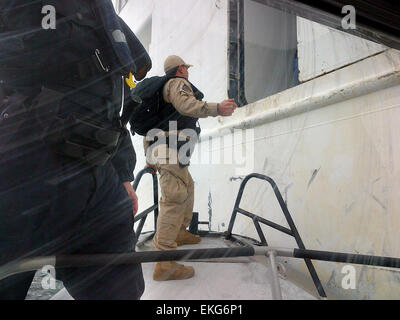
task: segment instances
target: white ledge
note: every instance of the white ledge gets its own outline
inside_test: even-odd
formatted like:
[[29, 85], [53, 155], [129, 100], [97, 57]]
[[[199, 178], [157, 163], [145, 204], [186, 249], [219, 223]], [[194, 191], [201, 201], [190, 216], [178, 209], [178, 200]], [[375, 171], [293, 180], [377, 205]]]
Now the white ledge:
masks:
[[[237, 110], [232, 118], [221, 118], [222, 122], [231, 120], [217, 128], [203, 131], [200, 141], [233, 133], [234, 129], [247, 129], [256, 127], [261, 125], [297, 115], [351, 99], [394, 86], [400, 85], [400, 53], [395, 50], [388, 50], [378, 55], [302, 84], [290, 89], [241, 108]], [[340, 85], [338, 85], [338, 79], [340, 79]]]

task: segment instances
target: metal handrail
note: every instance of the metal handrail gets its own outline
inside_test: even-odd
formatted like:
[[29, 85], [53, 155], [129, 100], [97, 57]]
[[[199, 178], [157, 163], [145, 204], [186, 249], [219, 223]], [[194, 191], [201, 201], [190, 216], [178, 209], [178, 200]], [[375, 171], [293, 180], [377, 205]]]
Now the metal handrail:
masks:
[[136, 215], [134, 219], [134, 223], [140, 221], [135, 233], [136, 235], [135, 241], [135, 245], [137, 243], [149, 213], [154, 212], [154, 230], [156, 230], [156, 223], [159, 211], [159, 207], [158, 202], [159, 202], [158, 193], [158, 181], [156, 172], [151, 168], [145, 168], [138, 173], [132, 185], [133, 189], [136, 191], [140, 182], [142, 178], [145, 174], [151, 174], [153, 181], [153, 196], [154, 204], [150, 207], [144, 210], [140, 213]]
[[126, 265], [153, 262], [161, 261], [192, 260], [211, 258], [241, 257], [265, 254], [266, 248], [259, 248], [249, 246], [237, 248], [217, 248], [207, 249], [185, 250], [150, 251], [126, 253], [114, 254], [70, 255], [44, 256], [40, 257], [23, 259], [11, 262], [5, 265], [0, 265], [0, 281], [13, 275], [31, 271], [35, 271], [46, 265], [50, 265], [56, 268], [85, 267], [112, 265]]
[[400, 258], [387, 257], [355, 254], [312, 250], [292, 248], [284, 248], [248, 245], [243, 247], [197, 249], [181, 250], [152, 251], [112, 254], [76, 255], [43, 256], [42, 257], [23, 259], [0, 266], [0, 280], [19, 273], [37, 270], [46, 265], [51, 265], [57, 268], [84, 267], [110, 265], [124, 265], [155, 262], [161, 261], [194, 260], [213, 259], [217, 258], [263, 256], [276, 256], [296, 258], [300, 259], [309, 258], [315, 260], [356, 264], [385, 267], [390, 268], [400, 268]]
[[[255, 225], [258, 234], [263, 245], [267, 245], [266, 239], [259, 224], [259, 222], [294, 237], [299, 248], [304, 250], [306, 249], [298, 231], [290, 214], [286, 204], [274, 180], [267, 176], [255, 173], [254, 173], [247, 176], [242, 182], [238, 193], [226, 236], [227, 239], [231, 238], [234, 224], [236, 219], [237, 213], [250, 217]], [[253, 214], [240, 208], [240, 204], [243, 194], [245, 188], [250, 179], [254, 178], [264, 180], [270, 183], [290, 228], [289, 229]], [[326, 298], [326, 294], [312, 262], [309, 258], [305, 257], [304, 260], [317, 290], [321, 297]]]

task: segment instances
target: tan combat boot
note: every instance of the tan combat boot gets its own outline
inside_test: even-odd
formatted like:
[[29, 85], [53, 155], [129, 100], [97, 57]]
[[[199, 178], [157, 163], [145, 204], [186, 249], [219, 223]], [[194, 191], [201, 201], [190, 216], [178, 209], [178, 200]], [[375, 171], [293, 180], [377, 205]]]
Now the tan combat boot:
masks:
[[194, 268], [190, 266], [186, 266], [179, 264], [174, 261], [168, 261], [166, 262], [158, 262], [156, 263], [153, 275], [153, 279], [157, 281], [177, 280], [181, 280], [188, 279], [194, 276]]
[[191, 233], [184, 229], [181, 229], [176, 240], [177, 245], [179, 246], [187, 244], [196, 244], [200, 242], [201, 241], [201, 237], [199, 235], [195, 235]]

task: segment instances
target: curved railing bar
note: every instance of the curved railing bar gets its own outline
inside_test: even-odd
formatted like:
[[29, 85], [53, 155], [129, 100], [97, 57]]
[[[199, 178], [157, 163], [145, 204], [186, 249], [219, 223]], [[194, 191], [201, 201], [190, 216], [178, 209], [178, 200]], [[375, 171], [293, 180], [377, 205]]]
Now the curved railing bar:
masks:
[[[238, 212], [253, 219], [254, 224], [262, 242], [266, 242], [265, 238], [258, 223], [260, 222], [284, 233], [292, 236], [295, 238], [296, 242], [300, 249], [306, 249], [285, 202], [274, 180], [267, 176], [260, 174], [254, 173], [245, 177], [245, 178], [242, 182], [238, 193], [226, 236], [227, 239], [231, 238], [233, 227]], [[245, 188], [248, 182], [254, 178], [266, 181], [271, 185], [285, 217], [290, 228], [290, 230], [284, 227], [262, 218], [244, 210], [239, 207], [243, 194]], [[326, 294], [314, 267], [311, 260], [308, 258], [304, 258], [304, 260], [319, 294], [321, 297], [326, 298]]]

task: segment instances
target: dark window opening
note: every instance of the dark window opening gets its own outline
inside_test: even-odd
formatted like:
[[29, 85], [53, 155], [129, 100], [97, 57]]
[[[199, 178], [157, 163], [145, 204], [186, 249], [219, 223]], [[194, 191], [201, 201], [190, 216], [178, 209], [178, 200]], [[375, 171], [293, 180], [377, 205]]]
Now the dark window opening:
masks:
[[229, 12], [228, 14], [229, 18], [229, 46], [228, 51], [229, 71], [228, 82], [229, 80], [228, 95], [230, 98], [234, 98], [236, 102], [239, 106], [243, 106], [247, 104], [245, 93], [245, 89], [244, 54], [245, 54], [244, 47], [244, 0], [230, 0], [228, 8]]
[[299, 77], [297, 47], [297, 16], [287, 12], [281, 11], [252, 0], [229, 0], [229, 48], [228, 52], [229, 66], [229, 87], [228, 91], [229, 97], [234, 98], [241, 107], [295, 86], [299, 84]]

